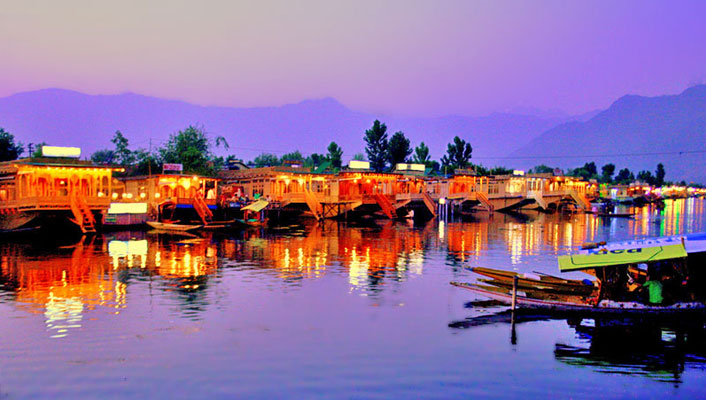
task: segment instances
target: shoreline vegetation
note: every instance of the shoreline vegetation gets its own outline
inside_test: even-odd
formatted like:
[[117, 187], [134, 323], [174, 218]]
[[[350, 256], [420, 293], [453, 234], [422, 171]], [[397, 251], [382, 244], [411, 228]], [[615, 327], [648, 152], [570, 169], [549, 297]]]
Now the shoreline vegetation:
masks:
[[[235, 163], [251, 168], [294, 165], [314, 170], [338, 173], [343, 167], [342, 157], [345, 151], [334, 141], [330, 142], [326, 153], [312, 153], [306, 157], [299, 149], [279, 156], [264, 152], [248, 162], [238, 159], [236, 155], [216, 156], [212, 151], [218, 148], [229, 149], [229, 144], [224, 136], [210, 137], [203, 126], [190, 125], [184, 129], [173, 133], [165, 144], [155, 149], [130, 148], [128, 139], [118, 129], [110, 140], [114, 147], [98, 150], [91, 154], [89, 159], [96, 164], [121, 166], [125, 169], [124, 176], [146, 175], [160, 171], [164, 164], [172, 163], [183, 164], [183, 172], [213, 177], [221, 170], [232, 169]], [[456, 135], [447, 146], [447, 152], [437, 160], [432, 159], [427, 145], [422, 141], [414, 148], [403, 131], [398, 131], [388, 138], [387, 125], [376, 119], [371, 128], [364, 132], [365, 153], [355, 153], [351, 159], [370, 162], [370, 168], [376, 172], [392, 172], [397, 164], [404, 163], [424, 164], [426, 176], [451, 176], [459, 169], [479, 176], [512, 175], [516, 170], [510, 167], [500, 166], [489, 167], [471, 162], [473, 150], [472, 145]], [[599, 169], [593, 161], [578, 167], [564, 170], [541, 164], [528, 170], [527, 174], [541, 174], [550, 173], [580, 178], [602, 184], [628, 185], [638, 183], [656, 187], [677, 185], [704, 188], [703, 184], [683, 181], [675, 182], [665, 180], [666, 173], [663, 163], [658, 163], [654, 172], [645, 170], [635, 172], [625, 168], [618, 170], [614, 163], [607, 163]], [[0, 161], [9, 161], [25, 157], [42, 157], [42, 147], [48, 143], [29, 144], [27, 148], [9, 132], [0, 127]]]

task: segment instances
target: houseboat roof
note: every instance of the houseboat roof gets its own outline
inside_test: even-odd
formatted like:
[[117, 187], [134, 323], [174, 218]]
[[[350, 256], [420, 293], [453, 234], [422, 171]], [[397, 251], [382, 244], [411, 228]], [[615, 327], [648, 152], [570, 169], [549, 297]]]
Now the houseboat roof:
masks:
[[16, 172], [19, 166], [57, 167], [82, 168], [106, 169], [117, 170], [122, 170], [122, 167], [111, 165], [100, 165], [88, 160], [82, 160], [71, 158], [30, 157], [16, 160], [0, 162], [0, 174], [11, 174]]
[[626, 249], [599, 249], [593, 250], [588, 254], [579, 254], [560, 256], [558, 259], [560, 271], [564, 272], [606, 267], [608, 266], [632, 264], [642, 263], [688, 257], [684, 245], [680, 244], [649, 246]]
[[195, 177], [199, 179], [219, 180], [221, 178], [213, 177], [208, 177], [202, 176], [195, 174], [153, 174], [149, 175], [143, 175], [127, 177], [121, 177], [117, 179], [125, 181], [130, 180], [136, 180], [155, 179], [153, 178], [161, 179], [166, 177], [183, 178], [193, 178]]
[[222, 170], [218, 172], [218, 176], [222, 179], [245, 179], [255, 177], [271, 177], [282, 174], [296, 174], [322, 176], [332, 176], [331, 173], [312, 172], [309, 168], [303, 168], [284, 166], [274, 166], [270, 167], [253, 168], [242, 170]]

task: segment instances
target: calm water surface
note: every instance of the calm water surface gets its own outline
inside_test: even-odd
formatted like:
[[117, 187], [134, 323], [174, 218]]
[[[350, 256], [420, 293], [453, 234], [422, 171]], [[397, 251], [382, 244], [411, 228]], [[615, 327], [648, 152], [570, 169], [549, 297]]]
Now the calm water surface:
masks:
[[472, 293], [448, 285], [450, 280], [474, 281], [464, 265], [557, 273], [556, 256], [572, 251], [586, 241], [611, 240], [706, 231], [705, 201], [691, 199], [668, 202], [665, 210], [638, 209], [638, 218], [606, 220], [587, 215], [481, 214], [472, 221], [431, 222], [419, 225], [383, 222], [358, 227], [330, 222], [224, 234], [206, 233], [190, 238], [141, 232], [112, 233], [79, 242], [31, 239], [0, 242], [0, 398], [197, 398], [454, 398], [475, 396], [495, 398], [539, 397], [580, 398], [702, 397], [706, 376], [706, 337], [702, 323], [685, 330], [670, 327], [525, 317], [518, 320], [513, 332], [502, 307], [481, 307]]

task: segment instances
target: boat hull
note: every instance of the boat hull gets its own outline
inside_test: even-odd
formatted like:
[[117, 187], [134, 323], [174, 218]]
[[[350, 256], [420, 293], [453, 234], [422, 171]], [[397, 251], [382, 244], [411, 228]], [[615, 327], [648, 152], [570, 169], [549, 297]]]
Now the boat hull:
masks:
[[[700, 302], [678, 303], [668, 306], [651, 306], [638, 303], [617, 302], [605, 300], [596, 305], [555, 300], [544, 300], [531, 298], [517, 294], [516, 299], [516, 307], [523, 309], [546, 310], [551, 311], [608, 314], [665, 315], [687, 313], [706, 313], [706, 305]], [[450, 282], [454, 286], [462, 288], [487, 298], [495, 300], [508, 305], [512, 304], [512, 294], [488, 290], [470, 283]]]
[[33, 221], [36, 220], [39, 215], [39, 212], [16, 212], [18, 213], [4, 214], [0, 214], [0, 231], [11, 231], [30, 226]]
[[202, 227], [201, 225], [186, 225], [167, 223], [158, 222], [152, 221], [148, 221], [147, 224], [154, 229], [166, 231], [184, 232], [198, 229]]

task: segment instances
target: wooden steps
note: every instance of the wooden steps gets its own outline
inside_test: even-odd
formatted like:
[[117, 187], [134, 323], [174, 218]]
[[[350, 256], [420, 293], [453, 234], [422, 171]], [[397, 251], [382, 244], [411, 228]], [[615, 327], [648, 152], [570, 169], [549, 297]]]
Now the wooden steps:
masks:
[[95, 218], [85, 199], [81, 194], [75, 192], [71, 194], [70, 203], [71, 210], [74, 217], [71, 222], [76, 223], [84, 234], [90, 233], [91, 234], [96, 233], [95, 222]]
[[436, 204], [430, 195], [426, 192], [425, 192], [423, 193], [422, 194], [422, 198], [424, 202], [424, 203], [432, 215], [435, 217], [437, 216]]
[[585, 210], [589, 210], [591, 209], [591, 205], [587, 198], [583, 195], [573, 190], [569, 190], [569, 193], [573, 200], [581, 207]]
[[480, 192], [474, 192], [476, 196], [476, 200], [477, 200], [485, 207], [488, 212], [493, 213], [494, 211], [494, 207], [491, 203], [489, 199], [484, 193]]
[[396, 210], [388, 197], [379, 193], [377, 193], [372, 195], [378, 205], [380, 206], [382, 211], [388, 218], [393, 219], [396, 215]]
[[201, 196], [200, 191], [192, 200], [192, 204], [197, 213], [202, 221], [204, 225], [207, 225], [213, 221], [212, 219], [213, 215], [211, 211], [205, 201]]
[[305, 200], [310, 210], [314, 215], [317, 220], [323, 219], [323, 207], [317, 198], [315, 194], [311, 192], [312, 191], [306, 188], [304, 192], [305, 196]]
[[530, 199], [534, 200], [541, 209], [546, 210], [548, 209], [548, 204], [547, 202], [542, 195], [542, 194], [535, 191], [528, 191], [528, 193], [527, 197]]

